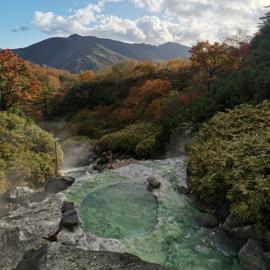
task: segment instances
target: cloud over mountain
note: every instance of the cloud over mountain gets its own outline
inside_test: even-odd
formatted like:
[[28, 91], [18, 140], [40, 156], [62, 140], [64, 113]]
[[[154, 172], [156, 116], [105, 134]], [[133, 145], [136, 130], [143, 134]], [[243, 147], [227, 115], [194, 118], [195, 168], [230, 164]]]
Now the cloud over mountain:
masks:
[[[143, 42], [151, 44], [160, 44], [171, 41], [184, 43], [190, 45], [198, 40], [207, 39], [212, 41], [217, 40], [221, 40], [243, 28], [249, 29], [248, 34], [253, 34], [257, 29], [257, 24], [261, 15], [265, 12], [264, 7], [268, 4], [268, 0], [236, 0], [232, 1], [222, 0], [137, 0], [101, 0], [94, 3], [92, 2], [85, 7], [76, 10], [72, 10], [69, 15], [59, 15], [51, 12], [36, 11], [34, 15], [34, 24], [44, 32], [53, 35], [60, 35], [65, 36], [75, 33], [82, 35], [96, 35], [100, 37], [118, 39], [127, 42]], [[132, 9], [136, 8], [145, 11], [143, 16], [132, 18], [122, 15], [116, 15], [107, 11], [108, 4], [121, 6], [125, 2], [129, 2]]]

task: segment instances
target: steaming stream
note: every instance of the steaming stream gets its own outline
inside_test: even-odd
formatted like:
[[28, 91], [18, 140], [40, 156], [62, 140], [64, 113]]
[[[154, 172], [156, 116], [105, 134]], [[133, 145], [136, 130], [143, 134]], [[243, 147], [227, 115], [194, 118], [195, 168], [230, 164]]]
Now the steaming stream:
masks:
[[[161, 161], [146, 161], [120, 168], [115, 170], [93, 175], [88, 174], [86, 168], [70, 170], [68, 174], [77, 178], [76, 182], [65, 194], [66, 198], [76, 202], [80, 207], [79, 211], [85, 229], [93, 239], [92, 249], [123, 252], [127, 252], [138, 256], [144, 260], [166, 266], [170, 269], [183, 270], [237, 270], [241, 269], [232, 257], [226, 256], [210, 245], [207, 230], [199, 227], [197, 222], [202, 214], [194, 206], [188, 197], [177, 192], [177, 185], [186, 185], [185, 164], [185, 158], [180, 158]], [[160, 189], [153, 192], [148, 191], [146, 179], [150, 174], [158, 177], [162, 184]]]

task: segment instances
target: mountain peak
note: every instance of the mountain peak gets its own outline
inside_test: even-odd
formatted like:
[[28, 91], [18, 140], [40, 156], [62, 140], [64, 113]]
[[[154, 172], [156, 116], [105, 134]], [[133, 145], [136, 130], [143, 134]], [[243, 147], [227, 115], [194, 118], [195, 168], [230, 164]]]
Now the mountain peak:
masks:
[[83, 37], [77, 34], [73, 34], [69, 36], [68, 39], [75, 39]]
[[[23, 58], [36, 64], [49, 66], [62, 69], [66, 69], [72, 72], [78, 72], [89, 69], [96, 70], [105, 66], [111, 66], [125, 60], [131, 59], [138, 60], [148, 60], [161, 61], [179, 58], [186, 58], [189, 56], [188, 47], [186, 46], [171, 42], [158, 46], [146, 44], [131, 44], [109, 39], [99, 38], [91, 36], [81, 36], [77, 34], [73, 34], [67, 38], [53, 38], [45, 40], [25, 48], [18, 49], [14, 51]], [[76, 40], [76, 42], [69, 42]]]

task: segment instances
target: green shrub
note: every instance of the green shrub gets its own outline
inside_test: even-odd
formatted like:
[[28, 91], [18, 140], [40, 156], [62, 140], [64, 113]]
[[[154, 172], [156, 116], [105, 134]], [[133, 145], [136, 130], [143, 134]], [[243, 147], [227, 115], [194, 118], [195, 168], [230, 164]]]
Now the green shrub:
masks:
[[190, 182], [192, 187], [200, 200], [212, 209], [219, 202], [226, 200], [231, 201], [231, 212], [239, 218], [245, 223], [269, 223], [270, 219], [270, 110], [270, 101], [266, 101], [256, 106], [243, 106], [230, 111], [226, 113], [218, 113], [208, 123], [203, 125], [199, 133], [199, 139], [192, 147], [190, 154], [189, 164]]
[[[101, 152], [109, 150], [120, 153], [125, 154], [129, 154], [133, 155], [137, 153], [143, 156], [143, 152], [147, 153], [147, 155], [151, 153], [150, 145], [149, 140], [154, 140], [159, 131], [159, 127], [152, 124], [146, 123], [148, 124], [136, 124], [127, 126], [126, 128], [116, 132], [111, 133], [102, 137], [97, 143], [97, 147]], [[146, 142], [144, 150], [143, 142]]]
[[[0, 190], [7, 187], [11, 187], [14, 185], [22, 185], [26, 184], [32, 187], [37, 187], [41, 185], [45, 178], [54, 174], [55, 166], [54, 141], [51, 135], [28, 121], [13, 114], [5, 112], [0, 112]], [[62, 151], [58, 145], [58, 153], [60, 164], [62, 161]]]
[[144, 140], [137, 144], [135, 151], [137, 157], [140, 158], [150, 158], [154, 153], [156, 142], [155, 136], [148, 138]]

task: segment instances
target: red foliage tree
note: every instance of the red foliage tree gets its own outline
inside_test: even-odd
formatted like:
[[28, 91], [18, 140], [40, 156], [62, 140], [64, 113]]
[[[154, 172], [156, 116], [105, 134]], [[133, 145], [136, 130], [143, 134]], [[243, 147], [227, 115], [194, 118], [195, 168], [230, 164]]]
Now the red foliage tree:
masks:
[[188, 96], [186, 95], [181, 95], [179, 98], [180, 104], [183, 106], [187, 106], [188, 105], [190, 101]]
[[0, 110], [6, 110], [16, 105], [24, 105], [30, 102], [33, 102], [38, 95], [40, 89], [38, 81], [32, 79], [30, 73], [24, 60], [19, 57], [14, 53], [10, 50], [0, 50]]

